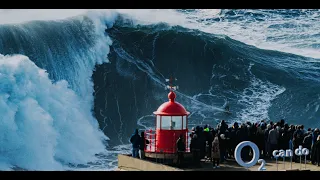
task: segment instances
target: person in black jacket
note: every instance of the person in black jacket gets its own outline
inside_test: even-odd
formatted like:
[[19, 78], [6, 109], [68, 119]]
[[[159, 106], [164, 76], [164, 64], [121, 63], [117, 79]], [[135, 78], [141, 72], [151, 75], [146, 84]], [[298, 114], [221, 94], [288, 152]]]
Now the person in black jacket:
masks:
[[219, 143], [220, 159], [220, 163], [223, 163], [226, 159], [226, 154], [227, 144], [227, 140], [225, 134], [220, 134], [219, 138], [218, 136]]
[[320, 135], [318, 135], [317, 140], [314, 144], [313, 146], [312, 153], [312, 164], [317, 164], [317, 166], [320, 166]]
[[[312, 145], [312, 132], [308, 132], [306, 136], [304, 138], [303, 143], [303, 147], [308, 149], [310, 152]], [[308, 159], [306, 160], [310, 160], [310, 155], [309, 155], [305, 157]]]
[[[297, 149], [300, 145], [303, 145], [303, 137], [304, 139], [303, 135], [302, 126], [298, 126], [296, 129], [296, 130], [293, 135], [293, 149]], [[299, 162], [298, 159], [298, 157], [294, 154], [293, 158], [295, 162]]]
[[149, 144], [149, 140], [146, 139], [144, 133], [145, 132], [141, 132], [141, 134], [139, 146], [140, 152], [139, 151], [140, 155], [140, 159], [145, 159], [145, 150], [144, 152], [147, 143], [148, 144]]
[[183, 135], [182, 133], [179, 137], [179, 138], [176, 143], [177, 151], [178, 158], [177, 160], [177, 164], [180, 168], [183, 164], [184, 156], [185, 149], [186, 150], [184, 141], [183, 136]]
[[197, 133], [198, 137], [198, 138], [200, 146], [200, 157], [198, 158], [203, 159], [205, 156], [205, 148], [206, 144], [205, 140], [205, 136], [203, 127], [200, 127], [199, 130], [198, 135]]
[[239, 138], [237, 137], [236, 132], [237, 132], [239, 127], [237, 122], [234, 122], [233, 126], [230, 129], [230, 136], [229, 134], [230, 140], [230, 154], [233, 158], [234, 156], [234, 151], [238, 143], [237, 139]]
[[256, 134], [257, 138], [256, 136], [257, 141], [257, 145], [260, 151], [260, 156], [262, 157], [266, 157], [265, 144], [265, 133], [266, 125], [263, 121], [263, 123], [261, 123], [259, 127], [258, 126]]
[[200, 145], [199, 139], [197, 133], [195, 133], [192, 138], [191, 140], [190, 147], [192, 154], [193, 160], [193, 164], [196, 166], [200, 166], [200, 149], [201, 143]]
[[138, 129], [137, 128], [132, 136], [131, 135], [130, 141], [132, 145], [132, 156], [136, 158], [139, 157], [139, 151], [140, 141], [140, 137], [138, 133]]

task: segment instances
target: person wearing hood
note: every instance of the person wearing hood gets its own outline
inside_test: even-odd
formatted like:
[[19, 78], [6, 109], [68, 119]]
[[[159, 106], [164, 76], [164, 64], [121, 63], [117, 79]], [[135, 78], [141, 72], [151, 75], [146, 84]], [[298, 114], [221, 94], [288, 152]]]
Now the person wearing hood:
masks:
[[139, 153], [140, 141], [140, 135], [138, 133], [138, 129], [136, 129], [132, 136], [131, 135], [130, 141], [132, 145], [132, 157], [136, 157], [135, 158], [139, 157]]

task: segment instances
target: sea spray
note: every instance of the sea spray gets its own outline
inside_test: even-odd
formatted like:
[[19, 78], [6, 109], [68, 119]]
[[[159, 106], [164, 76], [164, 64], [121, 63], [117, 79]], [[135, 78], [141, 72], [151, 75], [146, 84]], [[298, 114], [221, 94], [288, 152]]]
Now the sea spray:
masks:
[[62, 80], [54, 83], [48, 78], [48, 74], [42, 69], [36, 66], [28, 57], [20, 55], [8, 56], [0, 55], [0, 120], [1, 124], [0, 129], [0, 160], [6, 160], [0, 164], [5, 164], [5, 163], [27, 169], [36, 170], [62, 170], [64, 165], [59, 162], [78, 164], [82, 164], [95, 160], [95, 154], [105, 151], [103, 141], [107, 139], [104, 134], [90, 123], [94, 118], [90, 109], [85, 108], [81, 102], [81, 98], [72, 90], [68, 87], [68, 83]]

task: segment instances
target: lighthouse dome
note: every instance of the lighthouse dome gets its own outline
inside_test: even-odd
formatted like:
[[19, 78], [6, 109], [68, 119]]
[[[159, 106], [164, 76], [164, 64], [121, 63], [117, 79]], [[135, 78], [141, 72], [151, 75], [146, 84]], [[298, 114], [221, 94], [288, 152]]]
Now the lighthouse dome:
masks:
[[168, 95], [169, 101], [162, 104], [162, 105], [153, 113], [157, 115], [170, 116], [181, 116], [190, 114], [191, 113], [187, 112], [183, 105], [175, 101], [176, 95], [172, 90]]

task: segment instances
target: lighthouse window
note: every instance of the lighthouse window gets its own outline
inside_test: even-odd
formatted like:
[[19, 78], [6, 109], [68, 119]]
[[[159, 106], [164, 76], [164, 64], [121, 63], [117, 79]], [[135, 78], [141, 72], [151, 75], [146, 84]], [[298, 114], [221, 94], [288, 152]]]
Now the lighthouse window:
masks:
[[157, 124], [156, 128], [159, 129], [160, 129], [161, 116], [157, 116], [157, 120], [156, 118]]
[[162, 116], [161, 119], [161, 129], [168, 130], [170, 130], [171, 122], [171, 116]]
[[183, 129], [188, 129], [186, 127], [187, 123], [186, 118], [187, 120], [186, 116], [183, 116]]
[[172, 116], [172, 121], [171, 126], [173, 130], [181, 130], [182, 128], [182, 116]]

